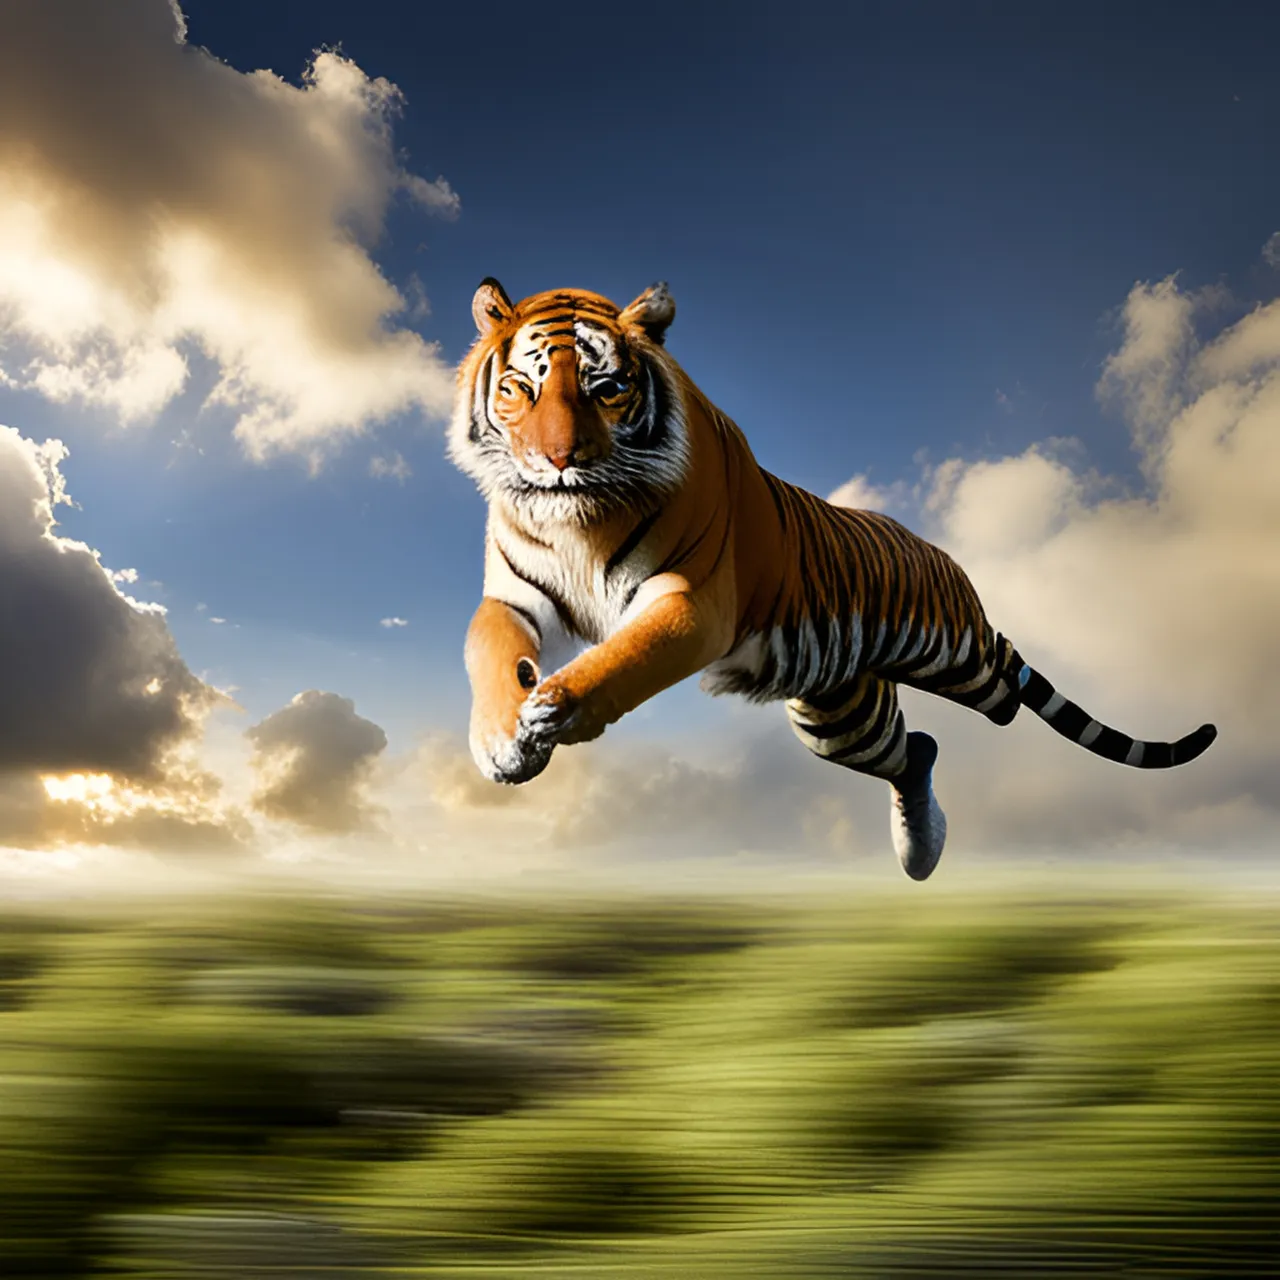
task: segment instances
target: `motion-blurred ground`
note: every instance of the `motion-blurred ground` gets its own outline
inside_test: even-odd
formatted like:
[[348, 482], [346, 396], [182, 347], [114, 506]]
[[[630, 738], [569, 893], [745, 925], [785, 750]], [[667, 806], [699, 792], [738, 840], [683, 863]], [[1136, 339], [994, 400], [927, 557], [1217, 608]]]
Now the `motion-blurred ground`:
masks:
[[589, 902], [471, 899], [156, 902], [95, 913], [8, 911], [0, 932], [0, 1275], [165, 1277], [682, 1277], [1219, 1276], [1280, 1274], [1280, 927], [1275, 899], [1101, 896], [1095, 900], [944, 899], [906, 890], [859, 900], [717, 902], [630, 897]]

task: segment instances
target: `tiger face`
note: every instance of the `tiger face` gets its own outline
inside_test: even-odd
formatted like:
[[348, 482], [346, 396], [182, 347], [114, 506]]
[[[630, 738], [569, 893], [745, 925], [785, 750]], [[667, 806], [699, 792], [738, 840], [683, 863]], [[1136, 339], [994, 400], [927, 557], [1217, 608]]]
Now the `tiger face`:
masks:
[[679, 484], [685, 470], [686, 438], [675, 369], [660, 344], [675, 309], [665, 285], [654, 285], [622, 312], [604, 297], [584, 291], [566, 290], [538, 294], [514, 306], [496, 280], [488, 279], [479, 287], [472, 308], [480, 336], [461, 366], [449, 447], [456, 464], [475, 478], [486, 497], [500, 496], [535, 521], [586, 521], [629, 503], [648, 503]]

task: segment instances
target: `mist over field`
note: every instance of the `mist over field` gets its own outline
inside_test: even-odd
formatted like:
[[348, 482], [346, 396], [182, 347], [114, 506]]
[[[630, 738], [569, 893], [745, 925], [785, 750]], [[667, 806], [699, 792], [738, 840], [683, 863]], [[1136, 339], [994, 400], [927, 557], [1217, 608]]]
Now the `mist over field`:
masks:
[[587, 894], [525, 890], [365, 895], [318, 891], [9, 906], [0, 931], [0, 1272], [6, 1276], [262, 1277], [323, 1275], [765, 1277], [1273, 1275], [1280, 1244], [1280, 927], [1276, 892], [1211, 890], [1166, 878], [1145, 885], [1087, 878], [913, 895], [888, 890]]

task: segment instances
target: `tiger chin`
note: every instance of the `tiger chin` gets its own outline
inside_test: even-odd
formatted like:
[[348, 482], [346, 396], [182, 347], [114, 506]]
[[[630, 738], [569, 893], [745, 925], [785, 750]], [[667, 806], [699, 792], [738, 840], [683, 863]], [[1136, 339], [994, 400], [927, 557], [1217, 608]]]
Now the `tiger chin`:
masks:
[[904, 871], [916, 881], [929, 877], [941, 856], [948, 827], [932, 786], [938, 744], [928, 734], [906, 729], [896, 690], [905, 685], [957, 702], [1004, 726], [1025, 706], [1064, 736], [1103, 758], [1141, 768], [1168, 768], [1197, 758], [1217, 736], [1209, 724], [1173, 743], [1139, 741], [1101, 723], [1057, 692], [989, 622], [969, 578], [947, 554], [881, 513], [834, 506], [760, 468], [739, 428], [706, 399], [664, 347], [676, 306], [665, 284], [655, 284], [623, 309], [596, 293], [574, 289], [540, 293], [514, 304], [493, 278], [483, 281], [472, 302], [478, 337], [461, 365], [448, 445], [454, 462], [475, 479], [488, 504], [483, 598], [469, 627], [464, 657], [473, 693], [469, 746], [481, 773], [499, 783], [524, 783], [542, 772], [557, 746], [588, 741], [663, 689], [701, 670], [705, 690], [783, 703], [794, 734], [816, 756], [889, 783], [891, 840]]

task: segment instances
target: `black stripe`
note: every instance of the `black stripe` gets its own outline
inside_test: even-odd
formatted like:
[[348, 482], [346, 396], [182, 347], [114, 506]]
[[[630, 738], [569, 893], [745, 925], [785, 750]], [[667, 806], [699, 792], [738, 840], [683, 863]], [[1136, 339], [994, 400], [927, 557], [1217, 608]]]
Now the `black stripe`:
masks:
[[1149, 742], [1143, 744], [1143, 753], [1139, 768], [1168, 768], [1174, 765], [1174, 744], [1163, 742]]
[[905, 724], [899, 711], [898, 722], [886, 746], [874, 756], [859, 765], [859, 770], [871, 773], [881, 766], [897, 749], [902, 736]]
[[1021, 698], [1024, 705], [1038, 714], [1055, 693], [1054, 687], [1039, 672], [1032, 669], [1027, 682], [1021, 692]]
[[1135, 739], [1105, 725], [1101, 733], [1086, 749], [1095, 754], [1118, 763], [1124, 762]]
[[571, 635], [578, 634], [576, 624], [564, 601], [545, 584], [538, 580], [531, 578], [516, 568], [499, 541], [495, 538], [494, 543], [508, 568], [516, 577], [539, 592], [552, 604], [563, 627]]
[[540, 645], [542, 637], [541, 629], [535, 616], [523, 607], [504, 600], [506, 607], [523, 619], [532, 629]]
[[859, 738], [826, 758], [831, 760], [840, 761], [865, 749], [870, 745], [877, 743], [886, 731], [891, 715], [897, 712], [897, 700], [891, 686], [882, 683], [878, 686], [885, 692], [871, 728]]
[[[812, 693], [804, 699], [805, 706], [823, 714], [829, 715], [838, 711], [847, 716], [855, 703], [851, 700], [857, 689], [856, 682], [829, 691]], [[869, 690], [875, 689], [872, 681], [863, 692], [857, 696], [859, 703], [865, 699]]]
[[[836, 720], [815, 724], [801, 723], [801, 727], [806, 734], [817, 739], [826, 740], [845, 736], [864, 727], [875, 711], [879, 709], [878, 701], [880, 683], [872, 681], [864, 693], [852, 707]], [[809, 705], [815, 705], [811, 699]]]
[[606, 562], [605, 571], [606, 578], [625, 561], [640, 544], [661, 515], [661, 508], [644, 517], [618, 547]]
[[820, 611], [810, 620], [814, 636], [816, 652], [816, 669], [807, 673], [811, 681], [819, 680], [823, 674], [830, 646], [831, 635], [830, 630], [832, 619], [825, 611]]
[[528, 585], [535, 586], [538, 585], [521, 573], [514, 565], [506, 551], [498, 540], [495, 537], [494, 544], [507, 567], [512, 573], [515, 576]]
[[897, 668], [897, 676], [900, 683], [910, 683], [911, 677], [913, 673], [926, 667], [936, 660], [947, 639], [947, 629], [945, 624], [938, 626], [933, 637], [926, 646], [924, 651], [907, 667]]
[[790, 524], [789, 515], [783, 500], [782, 482], [770, 473], [762, 469], [761, 473], [765, 481], [784, 532]]
[[637, 402], [643, 411], [637, 415], [637, 421], [629, 423], [622, 436], [629, 447], [641, 449], [655, 449], [665, 442], [668, 431], [668, 418], [670, 410], [670, 399], [664, 379], [647, 363], [643, 366], [646, 377], [645, 394]]
[[[481, 369], [480, 377], [483, 381], [483, 390], [480, 397], [484, 414], [484, 427], [492, 427], [488, 413], [489, 396], [492, 383], [492, 375], [495, 355], [491, 352]], [[469, 436], [472, 443], [479, 443], [483, 434], [482, 424], [477, 420], [473, 403], [472, 421]]]
[[966, 659], [960, 666], [947, 668], [921, 680], [920, 687], [927, 690], [934, 691], [945, 697], [949, 696], [946, 691], [977, 677], [986, 658], [984, 637], [977, 627], [971, 627], [970, 632], [970, 647]]
[[761, 661], [758, 685], [761, 689], [773, 690], [780, 687], [779, 675], [775, 653], [771, 645], [765, 645], [764, 656]]
[[998, 668], [993, 668], [982, 683], [969, 690], [948, 695], [944, 688], [941, 692], [961, 705], [974, 709], [986, 699], [993, 694], [1002, 682], [1002, 676]]
[[1007, 696], [984, 713], [990, 722], [1001, 727], [1008, 725], [1013, 721], [1022, 705], [1014, 688], [1007, 684], [1005, 691]]
[[1077, 704], [1067, 701], [1053, 717], [1052, 726], [1056, 731], [1078, 743], [1081, 736], [1092, 722], [1092, 718]]

